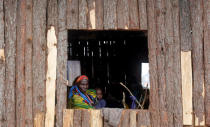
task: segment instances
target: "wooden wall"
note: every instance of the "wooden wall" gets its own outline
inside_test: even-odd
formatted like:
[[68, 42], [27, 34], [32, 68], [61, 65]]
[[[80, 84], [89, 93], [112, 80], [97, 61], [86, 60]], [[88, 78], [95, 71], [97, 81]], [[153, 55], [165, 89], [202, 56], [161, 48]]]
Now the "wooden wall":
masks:
[[150, 109], [151, 126], [156, 127], [174, 126], [179, 127], [185, 125], [206, 125], [210, 126], [210, 46], [210, 0], [58, 0], [0, 0], [0, 110], [0, 126], [4, 126], [13, 127], [17, 126], [26, 127], [32, 127], [34, 123], [38, 119], [45, 119], [39, 115], [46, 112], [46, 97], [46, 89], [47, 57], [48, 53], [47, 44], [47, 32], [50, 26], [54, 26], [57, 38], [57, 56], [56, 101], [55, 109], [56, 119], [56, 126], [61, 127], [63, 124], [63, 111], [66, 107], [66, 91], [67, 49], [67, 29], [104, 30], [148, 30], [148, 39], [150, 70], [151, 93], [150, 98]]

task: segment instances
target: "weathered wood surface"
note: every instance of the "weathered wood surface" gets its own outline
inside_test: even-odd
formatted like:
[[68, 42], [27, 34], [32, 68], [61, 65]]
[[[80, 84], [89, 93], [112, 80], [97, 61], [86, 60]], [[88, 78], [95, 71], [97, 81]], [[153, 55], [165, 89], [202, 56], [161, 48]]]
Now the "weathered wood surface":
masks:
[[91, 127], [103, 127], [103, 121], [102, 114], [101, 110], [91, 110]]
[[87, 0], [87, 11], [88, 9], [87, 16], [87, 28], [90, 29], [96, 29], [96, 0]]
[[87, 1], [85, 0], [79, 0], [79, 22], [78, 20], [79, 24], [79, 29], [86, 29], [88, 28], [87, 24], [88, 26], [88, 20], [87, 22], [88, 16], [88, 8]]
[[130, 120], [130, 124], [128, 125], [131, 127], [138, 127], [137, 122], [137, 111], [135, 110], [131, 110], [129, 116]]
[[[91, 127], [91, 117], [92, 113], [91, 115], [91, 110], [82, 110], [81, 117], [81, 127]], [[96, 120], [95, 119], [95, 121], [96, 121]]]
[[151, 127], [150, 114], [150, 112], [146, 110], [141, 110], [143, 111], [137, 111], [137, 127]]
[[96, 19], [95, 17], [96, 23], [96, 29], [99, 30], [103, 30], [103, 26], [105, 25], [103, 25], [104, 21], [104, 0], [95, 0], [95, 6], [96, 12], [95, 10], [96, 15], [95, 13]]
[[25, 127], [25, 83], [24, 60], [25, 52], [26, 32], [25, 34], [26, 28], [26, 1], [24, 0], [17, 2], [17, 34], [16, 53], [16, 89], [15, 87], [16, 93], [16, 126], [19, 127]]
[[181, 50], [184, 51], [188, 51], [192, 50], [192, 46], [191, 45], [192, 39], [191, 24], [190, 6], [190, 1], [188, 0], [179, 0], [180, 14], [180, 32], [181, 46]]
[[67, 8], [66, 14], [67, 22], [66, 26], [67, 24], [67, 29], [78, 29], [79, 17], [78, 18], [79, 14], [79, 0], [67, 0], [67, 6], [66, 10]]
[[47, 0], [35, 0], [37, 1], [33, 1], [33, 10], [37, 10], [35, 11], [33, 11], [33, 54], [32, 58], [33, 80], [32, 78], [33, 84], [33, 115], [34, 115], [39, 112], [45, 112], [45, 101], [46, 103], [45, 96], [45, 90], [46, 70], [45, 65], [46, 67], [46, 14]]
[[117, 10], [116, 8], [117, 4], [117, 0], [104, 0], [104, 29], [116, 29], [117, 27]]
[[[138, 4], [138, 0], [129, 0], [129, 29], [132, 30], [132, 29], [139, 30], [139, 15]], [[146, 4], [145, 5], [146, 7]]]
[[175, 73], [173, 75], [174, 83], [173, 92], [174, 96], [173, 109], [174, 110], [173, 113], [174, 113], [173, 116], [174, 117], [173, 121], [174, 127], [179, 127], [183, 126], [183, 109], [179, 107], [182, 107], [182, 90], [181, 73], [181, 52], [180, 35], [179, 17], [179, 0], [171, 0], [172, 6], [172, 12], [173, 30], [173, 41], [174, 39], [173, 46], [173, 51], [174, 49], [173, 58], [173, 70], [171, 70]]
[[204, 0], [204, 4], [203, 2], [204, 8], [204, 60], [205, 80], [205, 84], [204, 82], [205, 86], [205, 120], [207, 121], [205, 121], [207, 126], [210, 126], [210, 93], [209, 95], [210, 91], [210, 35], [209, 37], [210, 33], [210, 1], [208, 0]]
[[117, 29], [128, 29], [129, 27], [129, 1], [127, 0], [118, 0], [117, 3]]
[[148, 14], [147, 9], [147, 0], [138, 0], [138, 4], [139, 14], [139, 20], [140, 30], [147, 30], [148, 25], [147, 16], [147, 12]]
[[63, 114], [63, 127], [73, 127], [73, 122], [74, 114], [74, 110], [72, 109], [64, 109]]
[[62, 127], [63, 121], [63, 109], [65, 109], [67, 104], [66, 105], [67, 95], [67, 90], [66, 86], [67, 82], [66, 78], [67, 76], [67, 38], [66, 19], [66, 6], [67, 4], [65, 0], [60, 0], [62, 1], [58, 1], [58, 36], [57, 53], [58, 51], [57, 56], [59, 56], [57, 59], [57, 64], [56, 85], [56, 97], [57, 101], [56, 108], [56, 127]]
[[185, 91], [183, 92], [182, 93], [182, 99], [183, 107], [182, 105], [183, 111], [183, 125], [192, 125], [192, 115], [193, 111], [192, 96], [192, 64], [191, 55], [191, 51], [185, 52], [182, 51], [181, 54], [181, 65], [182, 81], [182, 91]]
[[123, 110], [121, 116], [121, 121], [119, 125], [119, 127], [129, 127], [130, 123], [130, 116], [129, 118], [130, 111], [128, 110]]
[[31, 0], [27, 0], [26, 3], [26, 10], [27, 8], [26, 15], [26, 28], [25, 32], [26, 34], [25, 52], [25, 59], [24, 57], [25, 65], [25, 117], [26, 123], [25, 123], [27, 127], [33, 127], [33, 104], [32, 97], [33, 99], [32, 90], [32, 41], [33, 43], [32, 39], [33, 35], [32, 34], [33, 25], [32, 18], [33, 18], [32, 11], [33, 1]]
[[1, 0], [0, 3], [0, 20], [1, 18], [0, 23], [0, 110], [1, 108], [0, 113], [0, 126], [5, 126], [5, 118], [6, 120], [5, 115], [6, 115], [5, 112], [6, 108], [5, 110], [5, 95], [4, 97], [5, 87], [6, 87], [5, 84], [5, 52], [4, 54], [5, 50], [4, 33], [4, 22], [3, 18], [4, 18], [3, 4], [3, 0]]
[[47, 29], [48, 29], [52, 26], [54, 26], [56, 34], [57, 37], [58, 25], [58, 20], [57, 22], [58, 18], [58, 4], [57, 0], [48, 0], [47, 5]]
[[6, 68], [5, 79], [5, 105], [6, 109], [5, 111], [6, 117], [5, 122], [6, 122], [5, 126], [9, 126], [8, 127], [17, 125], [16, 124], [15, 117], [15, 62], [16, 44], [16, 16], [17, 4], [17, 0], [4, 0], [4, 7], [5, 33], [5, 59], [6, 63], [5, 70]]
[[74, 127], [82, 127], [82, 110], [76, 109], [74, 111], [73, 124]]
[[156, 41], [156, 23], [155, 19], [156, 15], [155, 10], [155, 1], [153, 0], [149, 0], [147, 1], [147, 5], [148, 23], [148, 43], [149, 55], [149, 59], [150, 67], [149, 65], [150, 71], [150, 105], [149, 109], [151, 112], [151, 126], [156, 127], [160, 127], [160, 121], [159, 110], [160, 106], [159, 105], [158, 82], [157, 61], [156, 54], [157, 44], [155, 43]]
[[203, 13], [203, 4], [202, 0], [198, 1], [190, 1], [191, 18], [192, 36], [192, 51], [193, 73], [193, 102], [195, 122], [195, 126], [201, 126], [205, 124], [205, 118], [204, 99], [204, 75], [203, 56]]
[[56, 79], [56, 75], [57, 57], [57, 40], [55, 31], [55, 27], [51, 26], [47, 33], [47, 52], [48, 50], [47, 57], [47, 65], [46, 72], [47, 70], [46, 79], [46, 106], [45, 123], [45, 127], [53, 127], [54, 125], [55, 107], [55, 97]]
[[45, 114], [42, 112], [38, 113], [36, 113], [34, 117], [34, 127], [45, 127], [44, 124], [44, 118]]

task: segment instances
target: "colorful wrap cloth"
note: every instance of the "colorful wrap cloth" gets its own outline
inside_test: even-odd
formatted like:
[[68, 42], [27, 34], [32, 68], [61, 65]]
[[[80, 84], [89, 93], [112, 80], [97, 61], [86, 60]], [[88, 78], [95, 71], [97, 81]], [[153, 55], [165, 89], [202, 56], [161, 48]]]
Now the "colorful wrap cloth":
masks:
[[95, 104], [96, 100], [96, 91], [92, 89], [88, 89], [86, 92], [86, 95], [82, 93], [76, 85], [75, 85], [70, 88], [69, 97], [68, 95], [69, 102], [68, 106], [71, 108], [76, 109], [85, 109], [94, 108], [91, 103], [92, 102], [88, 99], [91, 99]]

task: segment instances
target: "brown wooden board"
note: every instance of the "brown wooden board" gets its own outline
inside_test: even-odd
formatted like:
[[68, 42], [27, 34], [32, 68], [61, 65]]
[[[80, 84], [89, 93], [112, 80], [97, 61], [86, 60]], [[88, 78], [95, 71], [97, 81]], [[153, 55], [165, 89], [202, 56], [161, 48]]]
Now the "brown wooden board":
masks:
[[[129, 3], [129, 28], [130, 30], [133, 29], [139, 30], [139, 15], [138, 4], [138, 0], [130, 0]], [[145, 6], [146, 8], [146, 3]]]
[[117, 29], [128, 29], [129, 27], [129, 1], [127, 0], [118, 0], [117, 3]]
[[129, 127], [130, 123], [130, 117], [129, 113], [130, 115], [130, 110], [123, 110], [121, 116], [121, 120], [119, 126], [120, 127]]
[[66, 88], [67, 82], [67, 43], [67, 38], [66, 19], [66, 4], [67, 6], [66, 0], [62, 0], [58, 1], [58, 32], [57, 56], [58, 56], [57, 61], [57, 72], [56, 77], [57, 75], [56, 82], [57, 80], [56, 89], [56, 101], [57, 99], [56, 108], [56, 127], [62, 127], [63, 119], [63, 109], [65, 109], [67, 104], [67, 86]]
[[4, 125], [8, 127], [17, 125], [16, 124], [15, 121], [15, 62], [16, 44], [16, 14], [17, 4], [17, 0], [5, 0], [4, 3], [4, 11], [5, 29], [5, 53], [6, 67], [5, 65], [6, 70], [5, 79], [5, 100], [6, 112], [5, 110], [6, 118], [6, 125]]
[[96, 12], [95, 10], [96, 15], [95, 13], [96, 19], [95, 17], [96, 23], [96, 29], [99, 30], [103, 30], [104, 15], [104, 0], [95, 0], [95, 4], [96, 8], [95, 6]]
[[33, 54], [32, 58], [33, 80], [33, 115], [34, 115], [39, 112], [44, 112], [45, 110], [45, 86], [46, 74], [45, 70], [46, 62], [46, 20], [46, 14], [47, 0], [36, 0], [38, 1], [33, 1], [33, 10], [37, 10], [35, 11], [33, 11]]
[[167, 48], [166, 46], [166, 42], [165, 38], [166, 38], [165, 18], [166, 12], [165, 8], [166, 6], [164, 0], [157, 0], [155, 4], [156, 8], [155, 12], [156, 14], [156, 33], [157, 53], [156, 51], [157, 59], [157, 66], [158, 78], [159, 90], [158, 88], [159, 94], [159, 99], [160, 119], [161, 127], [165, 127], [168, 126], [168, 116], [166, 104], [166, 77], [165, 73], [166, 73], [165, 67], [166, 69], [166, 64], [165, 57]]
[[104, 29], [116, 29], [117, 27], [117, 10], [116, 8], [117, 4], [117, 0], [104, 0]]
[[[5, 48], [4, 39], [4, 20], [0, 20], [0, 110], [1, 108], [0, 113], [0, 126], [5, 126], [5, 118], [6, 120], [5, 115], [5, 98], [4, 94], [5, 90], [5, 55], [4, 51], [5, 53], [4, 46]], [[0, 19], [3, 19], [4, 17], [3, 2], [3, 0], [1, 0], [0, 3]]]
[[67, 0], [67, 6], [66, 10], [67, 9], [66, 13], [67, 23], [67, 29], [78, 29], [78, 24], [79, 16], [78, 18], [79, 14], [79, 0]]
[[81, 119], [82, 122], [81, 125], [82, 123], [81, 127], [91, 127], [91, 119], [92, 115], [91, 114], [91, 110], [88, 110], [84, 109], [83, 111], [82, 109], [81, 117], [82, 121]]
[[82, 110], [78, 109], [75, 109], [74, 112], [73, 125], [75, 127], [82, 127]]
[[27, 0], [26, 3], [26, 28], [25, 33], [26, 31], [25, 53], [25, 59], [24, 57], [25, 65], [25, 117], [26, 123], [25, 123], [27, 127], [33, 127], [33, 110], [32, 106], [33, 104], [32, 97], [33, 99], [32, 90], [32, 35], [33, 37], [32, 32], [33, 27], [32, 18], [33, 18], [32, 11], [33, 1], [31, 0]]
[[149, 59], [150, 67], [149, 65], [150, 71], [149, 69], [150, 77], [150, 105], [149, 109], [151, 113], [151, 125], [154, 127], [160, 127], [160, 123], [159, 108], [159, 102], [158, 85], [157, 67], [156, 49], [157, 48], [156, 39], [156, 26], [155, 15], [156, 17], [155, 10], [155, 1], [153, 0], [148, 0], [147, 3], [148, 24], [148, 43], [149, 55]]
[[173, 54], [173, 69], [174, 75], [173, 73], [174, 85], [173, 92], [175, 96], [174, 95], [173, 109], [174, 117], [173, 121], [174, 123], [174, 127], [178, 127], [183, 126], [183, 114], [182, 116], [183, 109], [181, 108], [182, 106], [182, 92], [181, 75], [181, 64], [180, 66], [181, 60], [181, 55], [180, 34], [179, 27], [180, 29], [179, 22], [179, 0], [171, 0], [172, 4], [172, 12], [173, 30], [173, 41], [174, 39], [173, 46], [174, 49]]
[[137, 111], [137, 127], [151, 127], [151, 124], [150, 121], [151, 123], [150, 118], [150, 112], [147, 110], [139, 110], [141, 111]]
[[63, 112], [63, 127], [73, 127], [73, 123], [74, 113], [74, 109], [64, 109]]
[[205, 121], [205, 115], [204, 117], [205, 112], [204, 107], [204, 75], [203, 56], [203, 13], [203, 7], [202, 0], [198, 0], [200, 1], [190, 1], [191, 18], [192, 32], [192, 50], [193, 74], [193, 104], [195, 116], [195, 125], [197, 126], [204, 125]]
[[204, 62], [205, 70], [204, 68], [205, 72], [205, 118], [206, 122], [205, 120], [207, 126], [210, 126], [210, 93], [209, 95], [210, 91], [210, 35], [209, 37], [210, 33], [210, 10], [209, 12], [210, 8], [210, 1], [208, 0], [204, 0], [204, 4], [203, 2], [204, 8]]
[[147, 5], [147, 0], [138, 0], [138, 4], [139, 14], [139, 20], [140, 30], [147, 30], [148, 21], [147, 20], [147, 12], [148, 14], [147, 10], [147, 6], [146, 3]]
[[[174, 53], [174, 47], [173, 28], [172, 9], [172, 4], [170, 0], [166, 0], [165, 3], [165, 9], [166, 7], [165, 14], [165, 50], [165, 70], [166, 88], [166, 92], [164, 93], [166, 97], [166, 107], [168, 114], [167, 118], [168, 124], [168, 126], [173, 126], [173, 120], [174, 120], [173, 116], [174, 108], [173, 110], [174, 102], [174, 96], [175, 96], [173, 92], [174, 88], [174, 73], [173, 69], [174, 65], [173, 57]], [[162, 85], [161, 83], [160, 86]]]
[[88, 20], [88, 8], [87, 1], [85, 0], [79, 0], [79, 22], [78, 20], [79, 24], [79, 29], [86, 29], [88, 28], [87, 24], [88, 24], [87, 18]]
[[87, 28], [90, 29], [96, 29], [96, 0], [87, 0], [87, 11], [88, 9], [87, 16]]
[[36, 113], [34, 117], [34, 127], [44, 127], [44, 118], [45, 114], [42, 112], [38, 113]]
[[47, 5], [47, 27], [49, 30], [50, 26], [54, 26], [55, 28], [56, 34], [57, 36], [58, 24], [57, 26], [58, 22], [57, 19], [58, 21], [58, 4], [57, 0], [48, 0]]
[[26, 39], [25, 41], [26, 35], [25, 31], [26, 29], [26, 1], [24, 0], [17, 2], [17, 34], [16, 53], [16, 126], [19, 127], [25, 127], [25, 80], [24, 63], [25, 49], [25, 45]]
[[181, 50], [184, 51], [190, 51], [192, 48], [191, 44], [192, 38], [191, 26], [190, 11], [190, 5], [189, 0], [179, 0], [180, 14], [180, 32], [181, 46]]

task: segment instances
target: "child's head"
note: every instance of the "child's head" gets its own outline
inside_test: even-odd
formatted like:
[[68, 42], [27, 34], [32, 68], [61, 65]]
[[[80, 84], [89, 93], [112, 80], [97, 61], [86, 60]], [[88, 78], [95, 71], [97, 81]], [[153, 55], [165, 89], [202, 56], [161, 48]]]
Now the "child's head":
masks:
[[96, 88], [96, 95], [99, 100], [103, 98], [103, 96], [102, 89], [100, 88]]

